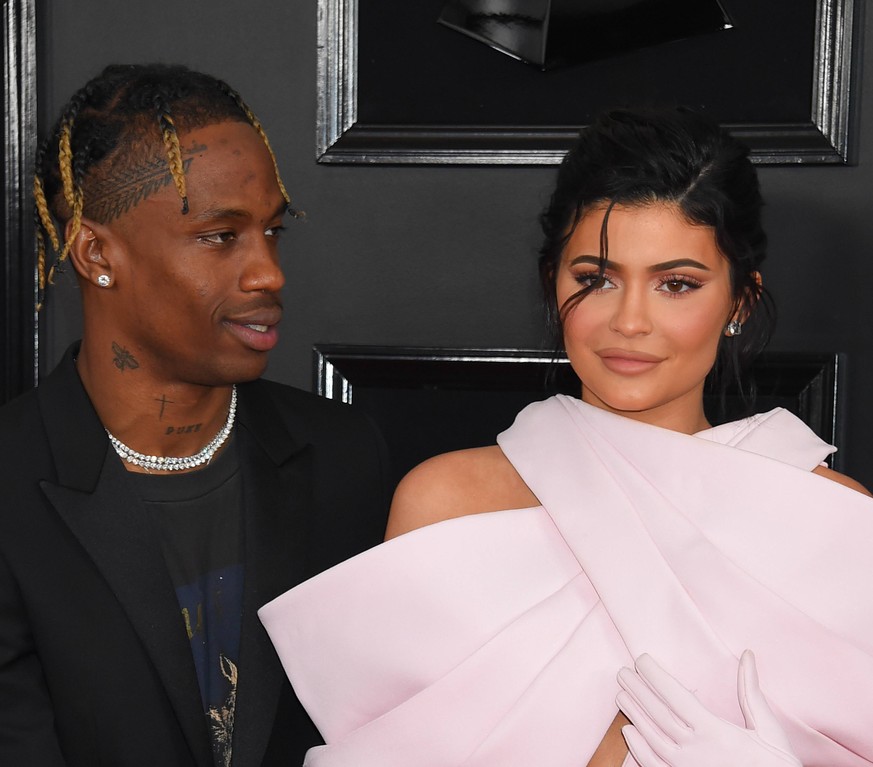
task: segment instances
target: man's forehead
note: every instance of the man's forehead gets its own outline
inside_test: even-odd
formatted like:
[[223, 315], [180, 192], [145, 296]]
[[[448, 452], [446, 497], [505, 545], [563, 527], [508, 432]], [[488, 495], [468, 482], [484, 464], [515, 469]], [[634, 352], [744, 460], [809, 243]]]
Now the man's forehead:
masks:
[[227, 120], [203, 125], [193, 126], [178, 131], [179, 140], [182, 145], [188, 147], [198, 145], [208, 148], [219, 146], [230, 146], [236, 144], [247, 144], [253, 141], [262, 145], [263, 141], [253, 126], [247, 122]]

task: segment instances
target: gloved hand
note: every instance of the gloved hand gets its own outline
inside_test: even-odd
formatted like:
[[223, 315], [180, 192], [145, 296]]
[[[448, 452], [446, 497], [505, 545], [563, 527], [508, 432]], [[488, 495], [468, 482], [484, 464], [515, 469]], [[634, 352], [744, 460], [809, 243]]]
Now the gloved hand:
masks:
[[753, 653], [747, 649], [740, 659], [738, 671], [738, 698], [747, 728], [739, 727], [713, 714], [690, 692], [645, 653], [635, 661], [636, 672], [628, 667], [619, 670], [618, 681], [622, 688], [615, 701], [632, 724], [621, 728], [629, 750], [641, 767], [803, 767], [792, 751], [788, 739], [760, 690]]

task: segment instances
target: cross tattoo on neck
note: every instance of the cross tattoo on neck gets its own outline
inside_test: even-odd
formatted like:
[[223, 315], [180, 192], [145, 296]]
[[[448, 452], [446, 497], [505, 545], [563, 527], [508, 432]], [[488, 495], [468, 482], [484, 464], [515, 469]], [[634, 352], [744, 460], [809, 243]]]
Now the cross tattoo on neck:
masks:
[[165, 409], [166, 404], [174, 404], [174, 401], [167, 399], [165, 395], [162, 394], [160, 398], [155, 398], [155, 402], [156, 401], [160, 402], [160, 407], [159, 420], [163, 420], [162, 419]]

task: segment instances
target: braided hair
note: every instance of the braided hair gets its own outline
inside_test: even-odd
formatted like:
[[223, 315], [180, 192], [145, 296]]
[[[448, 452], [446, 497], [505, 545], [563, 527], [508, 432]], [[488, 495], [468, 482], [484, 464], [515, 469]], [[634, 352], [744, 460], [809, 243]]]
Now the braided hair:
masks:
[[[170, 178], [179, 195], [182, 215], [188, 212], [185, 166], [178, 132], [226, 121], [248, 122], [261, 137], [271, 157], [279, 188], [290, 210], [290, 198], [280, 176], [275, 156], [261, 123], [236, 91], [223, 81], [180, 65], [110, 65], [72, 96], [51, 131], [38, 147], [33, 190], [39, 288], [39, 307], [43, 303], [46, 287], [68, 255], [85, 215], [103, 224], [122, 214], [146, 194], [168, 184]], [[123, 181], [136, 171], [144, 179], [142, 187], [132, 192]], [[68, 236], [64, 240], [55, 222], [71, 223]], [[55, 257], [49, 268], [46, 263], [49, 244]], [[155, 154], [158, 147], [163, 147], [163, 159]]]

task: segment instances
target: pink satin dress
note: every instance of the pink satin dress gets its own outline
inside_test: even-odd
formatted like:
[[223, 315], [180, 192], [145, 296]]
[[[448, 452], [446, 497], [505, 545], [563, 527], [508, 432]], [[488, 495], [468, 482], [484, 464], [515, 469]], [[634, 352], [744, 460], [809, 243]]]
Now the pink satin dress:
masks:
[[453, 519], [402, 535], [309, 580], [263, 607], [259, 612], [291, 681], [328, 745], [309, 750], [306, 767], [579, 767], [586, 764], [615, 716], [616, 671], [646, 651], [721, 717], [742, 725], [736, 693], [737, 660], [745, 648], [754, 650], [762, 687], [805, 767], [854, 767], [873, 762], [873, 500], [810, 472], [833, 450], [790, 413], [781, 409], [689, 436], [632, 421], [560, 395], [525, 408], [497, 443], [543, 505]]

